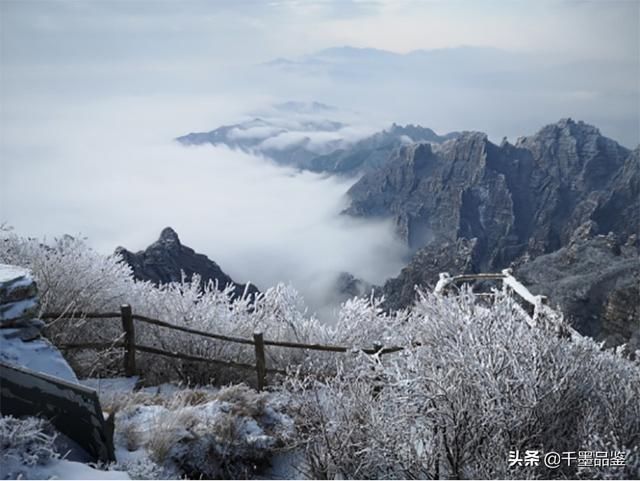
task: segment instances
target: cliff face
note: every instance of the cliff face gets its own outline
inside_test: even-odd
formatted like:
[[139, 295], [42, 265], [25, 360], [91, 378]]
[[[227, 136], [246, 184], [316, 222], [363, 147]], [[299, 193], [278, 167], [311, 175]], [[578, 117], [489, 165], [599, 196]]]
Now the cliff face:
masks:
[[345, 212], [351, 215], [370, 217], [393, 216], [399, 234], [414, 251], [431, 243], [450, 243], [462, 238], [478, 240], [477, 268], [484, 270], [493, 270], [504, 267], [525, 253], [533, 257], [559, 249], [567, 243], [573, 231], [583, 223], [592, 220], [596, 222], [600, 233], [614, 232], [621, 238], [626, 238], [637, 231], [637, 225], [627, 220], [640, 217], [640, 173], [639, 150], [630, 151], [602, 135], [592, 126], [567, 119], [545, 127], [533, 136], [519, 139], [515, 145], [504, 142], [499, 146], [491, 143], [483, 133], [468, 132], [439, 146], [416, 144], [403, 147], [385, 167], [366, 175], [349, 190], [351, 203]]
[[345, 212], [354, 216], [394, 218], [398, 235], [414, 250], [413, 258], [396, 278], [388, 280], [380, 291], [386, 298], [386, 308], [397, 309], [410, 306], [415, 298], [415, 286], [434, 287], [440, 272], [448, 272], [453, 275], [472, 272], [494, 272], [509, 266], [517, 267], [516, 276], [535, 293], [547, 295], [552, 303], [558, 305], [579, 331], [614, 345], [627, 342], [640, 347], [639, 281], [640, 271], [637, 237], [640, 219], [640, 148], [631, 151], [603, 136], [595, 127], [566, 119], [543, 128], [533, 136], [520, 138], [514, 143], [492, 144], [483, 133], [466, 132], [456, 139], [438, 145], [416, 144], [403, 147], [387, 165], [362, 177], [348, 192], [352, 202]]
[[233, 293], [234, 297], [241, 297], [246, 290], [247, 294], [255, 295], [260, 292], [255, 286], [236, 283], [227, 274], [223, 272], [219, 265], [204, 255], [197, 253], [192, 249], [181, 244], [179, 237], [173, 229], [167, 227], [161, 233], [159, 239], [143, 251], [135, 253], [129, 251], [122, 247], [116, 248], [116, 253], [121, 255], [124, 261], [131, 266], [135, 279], [146, 280], [158, 284], [181, 281], [183, 271], [188, 281], [195, 274], [200, 275], [203, 285], [211, 280], [222, 290], [228, 285], [234, 285]]
[[383, 286], [377, 292], [385, 297], [385, 308], [392, 310], [398, 310], [412, 305], [416, 294], [414, 286], [433, 287], [438, 279], [439, 273], [444, 272], [459, 274], [478, 272], [477, 266], [478, 240], [459, 239], [455, 241], [440, 243], [433, 243], [417, 251], [408, 265], [404, 267], [397, 277], [387, 280]]
[[592, 222], [579, 227], [566, 246], [552, 253], [543, 255], [516, 268], [515, 274], [533, 293], [547, 295], [552, 305], [558, 306], [578, 331], [606, 343], [610, 346], [628, 342], [632, 352], [640, 347], [640, 276], [639, 245], [635, 236], [631, 236], [625, 243], [620, 243], [615, 235], [592, 235], [598, 227]]

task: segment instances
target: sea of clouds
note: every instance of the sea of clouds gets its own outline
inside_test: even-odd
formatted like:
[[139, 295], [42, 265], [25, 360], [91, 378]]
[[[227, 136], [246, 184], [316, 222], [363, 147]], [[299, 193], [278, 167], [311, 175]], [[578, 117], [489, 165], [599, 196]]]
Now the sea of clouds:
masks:
[[356, 179], [328, 176], [284, 168], [263, 157], [218, 146], [183, 146], [172, 139], [186, 132], [184, 119], [191, 119], [194, 126], [207, 124], [212, 128], [234, 118], [242, 119], [242, 102], [230, 103], [228, 98], [208, 98], [206, 102], [216, 114], [215, 118], [202, 114], [202, 98], [170, 102], [141, 97], [89, 103], [68, 109], [31, 108], [28, 116], [15, 112], [10, 141], [3, 142], [3, 155], [11, 157], [13, 167], [5, 171], [2, 196], [3, 219], [20, 234], [51, 238], [67, 234], [83, 236], [99, 251], [110, 254], [118, 245], [136, 251], [153, 242], [166, 225], [175, 228], [183, 243], [210, 257], [238, 282], [253, 282], [262, 290], [282, 281], [292, 283], [303, 295], [313, 310], [322, 309], [331, 295], [336, 275], [344, 271], [376, 284], [399, 272], [407, 253], [395, 236], [390, 221], [367, 221], [340, 215], [348, 200], [344, 194]]

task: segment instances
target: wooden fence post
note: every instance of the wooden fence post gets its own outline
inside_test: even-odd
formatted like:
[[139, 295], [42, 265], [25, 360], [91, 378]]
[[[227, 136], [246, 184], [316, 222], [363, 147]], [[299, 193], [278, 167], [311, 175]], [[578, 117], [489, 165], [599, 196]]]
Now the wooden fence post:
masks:
[[262, 391], [266, 384], [266, 366], [263, 335], [261, 332], [255, 332], [253, 335], [255, 345], [256, 367], [258, 386], [258, 391]]
[[136, 369], [135, 354], [135, 331], [131, 306], [127, 304], [123, 304], [121, 307], [121, 313], [122, 325], [125, 333], [124, 344], [124, 368], [126, 377], [131, 377], [135, 376]]

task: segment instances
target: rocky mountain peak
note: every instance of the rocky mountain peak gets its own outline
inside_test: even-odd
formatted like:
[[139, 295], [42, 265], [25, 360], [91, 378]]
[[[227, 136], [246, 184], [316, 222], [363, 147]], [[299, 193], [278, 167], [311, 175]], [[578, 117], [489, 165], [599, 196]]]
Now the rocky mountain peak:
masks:
[[155, 284], [159, 284], [182, 281], [183, 273], [188, 281], [196, 274], [201, 277], [201, 285], [204, 286], [211, 281], [221, 290], [230, 285], [234, 286], [233, 297], [240, 297], [246, 292], [253, 295], [259, 293], [258, 289], [250, 284], [245, 285], [237, 283], [221, 269], [219, 265], [205, 256], [182, 244], [174, 229], [168, 227], [163, 229], [158, 240], [142, 251], [134, 253], [122, 247], [118, 247], [116, 251], [131, 268], [136, 279], [150, 281]]
[[575, 121], [570, 118], [564, 118], [555, 123], [544, 126], [536, 133], [532, 136], [519, 138], [516, 147], [522, 147], [527, 148], [537, 144], [547, 147], [552, 147], [559, 151], [574, 151], [582, 157], [595, 153], [599, 147], [614, 148], [619, 145], [610, 139], [603, 137], [599, 129], [594, 126], [582, 121]]
[[563, 119], [543, 128], [534, 135], [519, 139], [515, 146], [505, 142], [495, 146], [483, 132], [463, 132], [457, 138], [433, 147], [426, 145], [405, 145], [383, 168], [365, 175], [348, 191], [352, 202], [345, 212], [352, 215], [371, 217], [393, 217], [398, 233], [414, 251], [432, 242], [450, 242], [458, 238], [478, 238], [478, 266], [482, 269], [503, 268], [525, 253], [534, 256], [551, 252], [567, 244], [576, 227], [593, 220], [598, 234], [612, 232], [625, 240], [636, 228], [626, 220], [640, 217], [640, 199], [638, 191], [640, 168], [637, 151], [632, 152], [600, 134], [596, 127], [569, 119]]
[[167, 227], [162, 230], [159, 238], [157, 242], [168, 248], [177, 248], [181, 247], [181, 243], [178, 235], [175, 230], [170, 227]]

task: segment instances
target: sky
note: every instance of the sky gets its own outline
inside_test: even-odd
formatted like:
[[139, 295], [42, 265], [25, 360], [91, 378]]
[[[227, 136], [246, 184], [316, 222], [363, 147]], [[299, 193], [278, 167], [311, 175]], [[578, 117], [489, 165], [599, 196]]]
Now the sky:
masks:
[[[283, 279], [299, 284], [327, 284], [327, 271], [347, 270], [377, 283], [399, 271], [404, 253], [393, 237], [390, 224], [368, 224], [339, 216], [350, 183], [344, 180], [288, 171], [257, 158], [223, 149], [182, 149], [172, 139], [192, 131], [205, 131], [246, 118], [253, 112], [285, 100], [322, 101], [348, 112], [363, 131], [395, 122], [421, 124], [442, 133], [452, 130], [483, 130], [494, 140], [532, 134], [545, 124], [569, 116], [596, 124], [605, 134], [632, 148], [639, 144], [640, 1], [523, 1], [467, 0], [311, 1], [0, 0], [0, 219], [25, 235], [54, 237], [66, 233], [86, 235], [96, 248], [109, 253], [118, 245], [139, 250], [154, 240], [163, 226], [172, 225], [187, 244], [210, 256], [239, 281], [253, 280], [262, 287]], [[285, 58], [293, 67], [281, 68], [268, 63]], [[409, 53], [420, 50], [437, 52], [426, 59]], [[353, 50], [324, 51], [344, 46], [385, 51]]]

